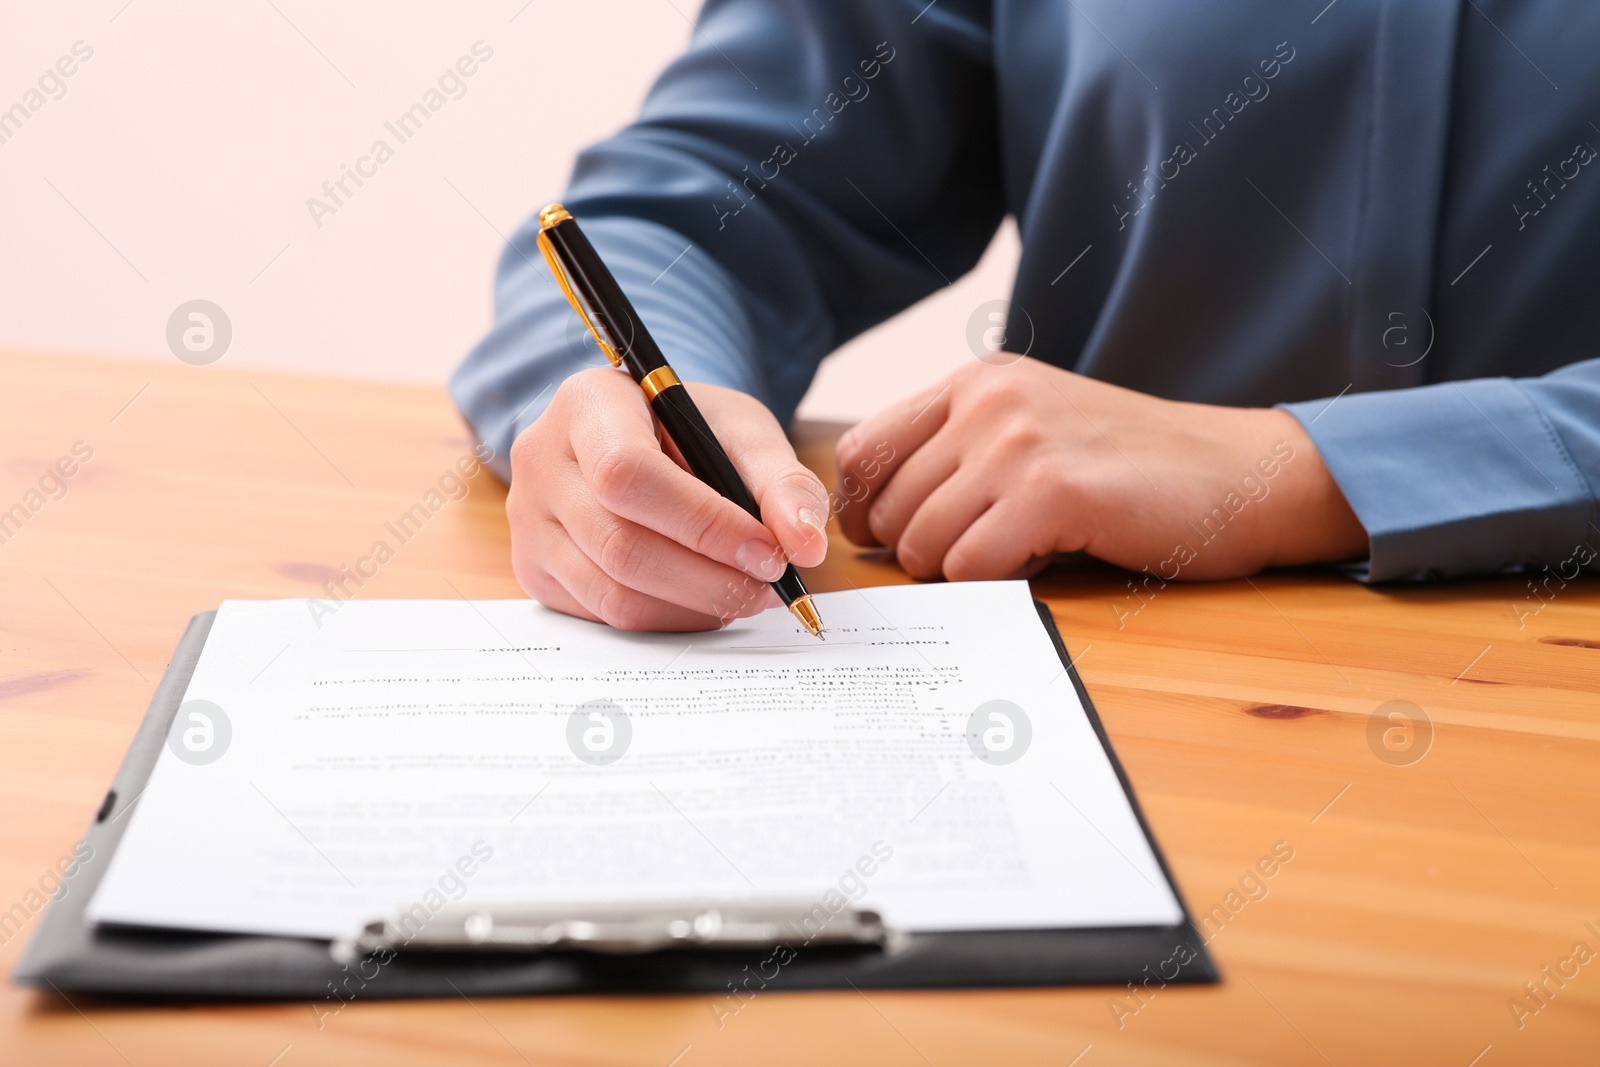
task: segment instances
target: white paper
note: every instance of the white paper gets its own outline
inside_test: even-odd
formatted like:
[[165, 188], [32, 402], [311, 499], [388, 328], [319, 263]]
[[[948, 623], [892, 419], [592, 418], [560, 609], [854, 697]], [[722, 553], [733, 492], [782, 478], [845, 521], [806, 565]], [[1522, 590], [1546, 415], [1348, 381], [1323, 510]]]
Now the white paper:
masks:
[[[780, 608], [705, 635], [627, 634], [558, 614], [529, 601], [346, 601], [227, 601], [219, 611], [173, 730], [88, 912], [93, 921], [326, 938], [345, 936], [394, 907], [466, 899], [480, 902], [786, 896], [878, 908], [890, 923], [915, 931], [1176, 924], [1182, 913], [1021, 581], [885, 587], [815, 596], [829, 639], [817, 642]], [[975, 710], [999, 699], [1023, 711], [981, 721], [969, 731]]]

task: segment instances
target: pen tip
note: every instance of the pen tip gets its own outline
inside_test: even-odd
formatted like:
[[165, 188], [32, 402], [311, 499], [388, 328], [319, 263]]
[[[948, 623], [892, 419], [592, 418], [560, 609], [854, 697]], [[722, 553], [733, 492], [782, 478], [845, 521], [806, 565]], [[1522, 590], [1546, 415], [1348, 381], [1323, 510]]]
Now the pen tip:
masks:
[[790, 606], [791, 611], [809, 633], [820, 638], [822, 630], [822, 621], [808, 593], [795, 599]]

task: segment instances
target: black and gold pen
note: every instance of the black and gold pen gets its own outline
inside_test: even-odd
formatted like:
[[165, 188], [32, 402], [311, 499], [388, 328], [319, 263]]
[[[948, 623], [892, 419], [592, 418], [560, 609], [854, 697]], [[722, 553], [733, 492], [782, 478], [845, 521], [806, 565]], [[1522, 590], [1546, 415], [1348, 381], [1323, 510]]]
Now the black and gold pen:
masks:
[[[539, 213], [540, 230], [537, 241], [549, 267], [567, 299], [614, 367], [624, 368], [641, 387], [650, 407], [696, 477], [760, 521], [760, 507], [633, 307], [572, 216], [561, 204], [550, 204]], [[810, 634], [822, 637], [822, 621], [794, 565], [786, 563], [783, 575], [769, 584]]]

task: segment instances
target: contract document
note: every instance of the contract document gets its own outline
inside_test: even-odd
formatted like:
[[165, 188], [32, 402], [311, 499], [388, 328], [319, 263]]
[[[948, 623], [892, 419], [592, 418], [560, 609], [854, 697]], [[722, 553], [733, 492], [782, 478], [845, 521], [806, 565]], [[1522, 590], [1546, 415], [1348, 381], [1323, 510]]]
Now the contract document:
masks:
[[911, 932], [1178, 925], [1184, 913], [1024, 581], [883, 587], [815, 595], [828, 639], [813, 639], [781, 607], [703, 634], [628, 634], [552, 612], [531, 601], [228, 601], [220, 607], [168, 737], [87, 915], [98, 923], [339, 939], [397, 907], [473, 902], [807, 898], [878, 910], [889, 924]]

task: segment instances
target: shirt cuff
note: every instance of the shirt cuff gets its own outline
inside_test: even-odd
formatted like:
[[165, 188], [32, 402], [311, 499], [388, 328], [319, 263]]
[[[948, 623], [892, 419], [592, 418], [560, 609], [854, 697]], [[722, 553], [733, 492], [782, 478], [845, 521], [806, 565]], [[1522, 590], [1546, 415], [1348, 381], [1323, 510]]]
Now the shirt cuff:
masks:
[[[487, 465], [503, 480], [510, 481], [509, 450], [514, 439], [546, 409], [560, 383], [574, 372], [608, 364], [554, 281], [537, 245], [537, 219], [525, 224], [506, 247], [497, 272], [495, 325], [451, 377], [451, 394], [478, 437], [494, 451]], [[733, 280], [722, 267], [685, 238], [666, 227], [636, 219], [600, 218], [583, 222], [585, 232], [682, 380], [736, 388], [770, 403], [752, 357], [755, 348], [754, 331]]]
[[1354, 576], [1369, 581], [1433, 578], [1500, 571], [1565, 558], [1584, 541], [1593, 506], [1590, 489], [1558, 436], [1525, 390], [1511, 379], [1481, 379], [1280, 405], [1303, 424], [1344, 496], [1370, 536], [1370, 553], [1364, 574], [1357, 568]]

